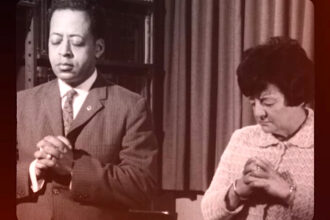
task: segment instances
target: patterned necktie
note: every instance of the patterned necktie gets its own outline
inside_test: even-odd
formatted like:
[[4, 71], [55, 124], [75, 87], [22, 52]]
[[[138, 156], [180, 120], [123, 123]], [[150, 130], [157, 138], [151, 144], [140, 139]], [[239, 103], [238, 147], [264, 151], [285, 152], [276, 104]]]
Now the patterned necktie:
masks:
[[65, 96], [66, 96], [66, 99], [63, 108], [63, 115], [64, 131], [65, 135], [67, 135], [70, 128], [71, 124], [73, 120], [73, 104], [72, 106], [74, 96], [78, 93], [73, 89], [67, 92]]

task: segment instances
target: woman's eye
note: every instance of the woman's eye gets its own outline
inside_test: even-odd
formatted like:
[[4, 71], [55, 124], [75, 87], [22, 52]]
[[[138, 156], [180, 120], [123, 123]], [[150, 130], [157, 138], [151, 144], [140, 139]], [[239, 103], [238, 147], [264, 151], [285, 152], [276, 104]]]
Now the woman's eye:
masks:
[[273, 104], [274, 106], [274, 102], [263, 102], [264, 105], [268, 107], [272, 106]]
[[254, 106], [255, 104], [255, 100], [251, 98], [250, 100], [249, 98], [249, 102], [251, 106]]

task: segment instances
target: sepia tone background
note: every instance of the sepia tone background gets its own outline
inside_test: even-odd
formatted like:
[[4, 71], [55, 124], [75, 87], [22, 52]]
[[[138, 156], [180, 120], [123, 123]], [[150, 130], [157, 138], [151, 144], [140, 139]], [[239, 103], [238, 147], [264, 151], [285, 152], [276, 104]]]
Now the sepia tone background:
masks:
[[[310, 58], [314, 61], [314, 6], [310, 0], [157, 0], [150, 1], [139, 0], [112, 0], [105, 3], [109, 20], [107, 25], [108, 35], [106, 53], [97, 66], [107, 78], [147, 97], [153, 112], [156, 133], [161, 147], [161, 157], [159, 172], [161, 190], [150, 209], [154, 211], [168, 211], [175, 220], [202, 219], [200, 211], [200, 200], [210, 181], [221, 156], [233, 131], [245, 125], [254, 123], [249, 104], [241, 94], [237, 85], [235, 71], [244, 50], [255, 45], [262, 43], [272, 36], [288, 36], [300, 42]], [[17, 90], [29, 88], [54, 78], [47, 59], [47, 14], [48, 0], [18, 1], [16, 9], [16, 64]]]

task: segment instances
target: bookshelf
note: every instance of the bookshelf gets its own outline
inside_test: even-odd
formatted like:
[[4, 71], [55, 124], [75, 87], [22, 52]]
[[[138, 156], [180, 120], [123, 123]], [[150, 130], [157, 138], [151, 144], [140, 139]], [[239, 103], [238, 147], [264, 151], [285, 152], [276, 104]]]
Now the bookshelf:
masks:
[[[155, 40], [155, 30], [160, 29], [155, 25], [162, 23], [160, 14], [162, 14], [162, 0], [108, 0], [102, 2], [107, 16], [107, 23], [104, 28], [107, 28], [106, 45], [106, 52], [98, 62], [97, 67], [100, 72], [108, 79], [133, 91], [139, 93], [147, 98], [152, 109], [153, 107], [154, 80], [156, 74], [163, 74], [162, 65], [158, 64], [156, 54], [162, 54], [162, 47]], [[17, 57], [17, 68], [21, 73], [21, 84], [18, 88], [18, 90], [30, 88], [55, 78], [55, 76], [52, 72], [48, 58], [48, 34], [49, 28], [48, 23], [50, 0], [21, 0], [17, 2], [16, 13], [16, 23], [20, 32], [20, 36], [17, 36], [16, 42], [22, 41], [25, 45], [18, 43], [16, 51]], [[25, 40], [22, 36], [25, 31]]]
[[[162, 124], [163, 100], [164, 54], [164, 19], [165, 15], [164, 0], [104, 0], [104, 6], [107, 13], [108, 19], [106, 27], [108, 31], [106, 39], [106, 50], [104, 56], [97, 62], [97, 68], [105, 77], [113, 82], [123, 86], [146, 97], [152, 112], [155, 131], [160, 144], [163, 138]], [[50, 5], [50, 0], [19, 0], [16, 6], [16, 60], [17, 90], [28, 89], [56, 78], [52, 72], [48, 57], [48, 9]], [[152, 204], [151, 211], [132, 210], [129, 212], [134, 214], [134, 219], [176, 219], [175, 213], [170, 213], [156, 210], [163, 210], [156, 200]], [[159, 173], [161, 173], [161, 167], [159, 167]]]

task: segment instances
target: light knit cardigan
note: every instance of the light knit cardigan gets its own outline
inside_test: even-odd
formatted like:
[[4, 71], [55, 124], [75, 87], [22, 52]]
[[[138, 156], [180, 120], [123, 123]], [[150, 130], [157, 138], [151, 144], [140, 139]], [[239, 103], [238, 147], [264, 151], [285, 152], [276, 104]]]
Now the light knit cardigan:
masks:
[[[291, 219], [308, 220], [313, 219], [314, 209], [314, 112], [308, 108], [308, 117], [306, 121], [299, 131], [291, 138], [285, 141], [280, 141], [273, 136], [262, 131], [260, 125], [247, 126], [234, 132], [227, 147], [224, 152], [212, 181], [202, 200], [201, 206], [203, 215], [206, 220], [216, 220], [233, 219], [238, 220], [242, 219], [253, 220], [259, 220], [263, 219], [272, 220], [287, 220]], [[255, 156], [269, 161], [279, 173], [288, 172], [296, 187], [295, 197], [291, 206], [287, 207], [277, 204], [274, 205], [260, 204], [253, 206], [244, 203], [232, 211], [227, 210], [224, 198], [234, 180], [241, 177], [244, 166], [247, 160]]]

